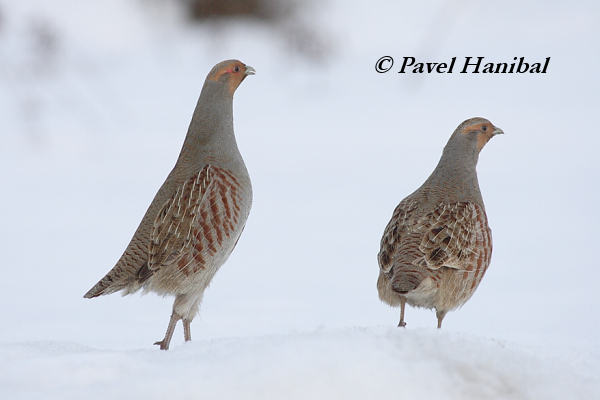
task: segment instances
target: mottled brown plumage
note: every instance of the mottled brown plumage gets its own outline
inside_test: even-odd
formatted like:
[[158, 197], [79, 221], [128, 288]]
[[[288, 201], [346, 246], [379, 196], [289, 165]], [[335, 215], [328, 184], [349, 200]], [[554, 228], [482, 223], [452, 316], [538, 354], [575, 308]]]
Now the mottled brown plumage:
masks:
[[165, 338], [157, 343], [163, 350], [168, 348], [177, 321], [183, 320], [185, 341], [191, 340], [190, 323], [198, 312], [204, 291], [217, 271], [230, 255], [242, 232], [251, 207], [252, 191], [249, 175], [237, 146], [233, 129], [233, 94], [245, 77], [254, 73], [254, 69], [236, 60], [227, 60], [216, 65], [207, 76], [177, 163], [156, 195], [127, 248], [113, 269], [83, 296], [89, 298], [121, 291], [125, 296], [141, 289], [175, 297], [173, 311]]
[[405, 305], [435, 309], [439, 328], [446, 313], [460, 307], [472, 296], [490, 263], [492, 251], [492, 238], [477, 178], [476, 168], [479, 152], [494, 135], [504, 133], [484, 118], [472, 118], [461, 123], [448, 141], [437, 167], [423, 185], [399, 204], [384, 232], [378, 257], [380, 272], [377, 284], [380, 299], [391, 306], [401, 306], [400, 326], [405, 326], [404, 317]]

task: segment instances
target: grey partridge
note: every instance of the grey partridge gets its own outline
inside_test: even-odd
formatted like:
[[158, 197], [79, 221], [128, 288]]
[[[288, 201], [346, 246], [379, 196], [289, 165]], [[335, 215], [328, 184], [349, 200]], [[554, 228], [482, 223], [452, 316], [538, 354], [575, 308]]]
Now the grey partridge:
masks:
[[454, 132], [445, 147], [438, 165], [421, 187], [401, 201], [394, 211], [381, 240], [378, 261], [380, 269], [377, 286], [380, 299], [392, 307], [400, 306], [401, 312], [399, 326], [405, 326], [404, 315], [406, 302], [411, 306], [435, 309], [439, 329], [446, 314], [464, 305], [474, 293], [491, 261], [492, 249], [492, 238], [477, 177], [476, 167], [480, 151], [492, 137], [504, 132], [483, 118], [472, 118], [461, 123]]
[[156, 343], [162, 349], [168, 349], [177, 321], [183, 320], [185, 342], [191, 340], [190, 323], [198, 312], [204, 292], [217, 271], [226, 261], [236, 245], [244, 227], [251, 208], [252, 198], [251, 181], [236, 142], [233, 126], [233, 94], [246, 76], [255, 74], [255, 69], [236, 60], [226, 60], [213, 67], [205, 81], [177, 162], [154, 198], [129, 244], [112, 270], [84, 295], [86, 299], [121, 291], [124, 295], [133, 293], [143, 288], [145, 292], [155, 292], [161, 295], [174, 295], [175, 299], [169, 325], [164, 339]]

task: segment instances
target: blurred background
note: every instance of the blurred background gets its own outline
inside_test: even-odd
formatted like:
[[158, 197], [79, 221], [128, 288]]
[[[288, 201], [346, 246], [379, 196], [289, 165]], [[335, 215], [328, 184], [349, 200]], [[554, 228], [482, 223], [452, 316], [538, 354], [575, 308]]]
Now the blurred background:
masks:
[[[234, 106], [236, 137], [254, 184], [254, 205], [244, 233], [232, 256], [215, 277], [191, 329], [195, 340], [293, 333], [352, 326], [394, 326], [400, 313], [379, 301], [376, 288], [378, 242], [395, 206], [422, 183], [432, 171], [450, 134], [463, 119], [484, 116], [507, 133], [492, 140], [481, 153], [477, 172], [494, 238], [493, 261], [477, 292], [463, 308], [446, 316], [443, 328], [497, 338], [591, 344], [597, 348], [600, 268], [596, 255], [599, 240], [600, 138], [597, 126], [600, 86], [600, 3], [592, 0], [504, 1], [296, 0], [124, 0], [88, 1], [0, 0], [0, 306], [2, 343], [44, 340], [72, 342], [105, 349], [147, 348], [163, 337], [173, 302], [154, 295], [121, 297], [117, 294], [88, 301], [82, 297], [119, 259], [152, 199], [175, 162], [206, 74], [217, 62], [235, 57], [258, 71], [236, 91]], [[464, 57], [485, 57], [485, 62], [512, 63], [515, 56], [533, 64], [551, 58], [546, 74], [459, 74]], [[397, 74], [404, 56], [423, 62], [458, 62], [453, 74]], [[407, 307], [407, 329], [436, 326], [435, 312]], [[374, 63], [384, 55], [397, 60], [390, 73], [377, 74]], [[179, 326], [172, 345], [184, 341]]]

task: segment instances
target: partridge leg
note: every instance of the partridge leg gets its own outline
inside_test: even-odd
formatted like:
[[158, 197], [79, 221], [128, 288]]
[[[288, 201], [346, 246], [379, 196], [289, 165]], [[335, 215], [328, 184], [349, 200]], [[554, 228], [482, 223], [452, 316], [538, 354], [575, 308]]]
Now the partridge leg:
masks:
[[406, 325], [405, 320], [404, 322], [405, 307], [406, 301], [403, 296], [401, 299], [401, 309], [400, 320], [398, 326], [399, 327], [405, 327]]
[[191, 320], [183, 318], [184, 337], [185, 341], [191, 341], [191, 327], [190, 329]]
[[171, 341], [174, 330], [177, 323], [182, 317], [179, 315], [173, 312], [170, 319], [166, 334], [163, 340], [157, 342], [153, 344], [158, 345], [159, 345], [161, 350], [168, 350], [169, 348], [170, 341]]
[[447, 313], [448, 312], [444, 310], [438, 311], [436, 309], [436, 314], [438, 321], [437, 328], [440, 329], [441, 329], [442, 323], [442, 321]]

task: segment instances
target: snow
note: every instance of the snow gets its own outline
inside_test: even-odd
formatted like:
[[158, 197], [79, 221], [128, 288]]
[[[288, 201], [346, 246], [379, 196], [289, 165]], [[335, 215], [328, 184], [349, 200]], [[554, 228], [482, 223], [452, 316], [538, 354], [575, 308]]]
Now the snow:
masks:
[[[3, 346], [0, 353], [3, 369], [0, 380], [7, 399], [31, 399], [43, 393], [45, 399], [84, 398], [94, 399], [159, 398], [264, 399], [325, 399], [338, 398], [353, 399], [376, 398], [388, 399], [418, 397], [441, 399], [533, 399], [592, 398], [598, 393], [597, 360], [582, 352], [566, 352], [550, 357], [548, 350], [543, 350], [544, 357], [540, 357], [540, 348], [533, 348], [465, 333], [438, 331], [431, 329], [402, 330], [387, 328], [350, 328], [299, 334], [218, 339], [187, 343], [166, 353], [147, 349], [116, 351], [92, 349], [78, 344], [62, 342], [19, 343]], [[575, 363], [584, 366], [595, 365], [595, 369], [584, 371], [573, 369]]]
[[[600, 84], [598, 47], [600, 6], [596, 1], [551, 1], [541, 7], [534, 1], [430, 1], [407, 3], [389, 0], [308, 2], [292, 22], [271, 27], [244, 20], [205, 26], [185, 25], [175, 3], [150, 1], [0, 0], [0, 185], [2, 192], [0, 243], [0, 398], [343, 398], [432, 398], [587, 399], [600, 397], [600, 332], [597, 258], [600, 137], [596, 131]], [[114, 265], [176, 158], [206, 73], [220, 60], [237, 58], [258, 70], [236, 92], [234, 106], [236, 137], [254, 184], [254, 204], [246, 229], [233, 255], [215, 277], [192, 328], [193, 342], [184, 344], [180, 325], [168, 353], [151, 345], [163, 337], [173, 301], [153, 295], [83, 299], [82, 295]], [[396, 204], [429, 176], [450, 133], [464, 118], [485, 116], [507, 133], [492, 140], [482, 152], [477, 170], [495, 243], [492, 264], [475, 295], [463, 308], [447, 315], [439, 332], [432, 311], [407, 308], [407, 329], [396, 329], [399, 312], [379, 302], [376, 289], [378, 242]], [[397, 74], [403, 56], [415, 56], [419, 62], [447, 62], [452, 58], [485, 56], [487, 62], [510, 62], [517, 56], [536, 63], [551, 57], [547, 74]], [[325, 57], [306, 56], [288, 48], [291, 24], [311, 33]], [[386, 54], [397, 60], [393, 71], [377, 75], [374, 62]]]

